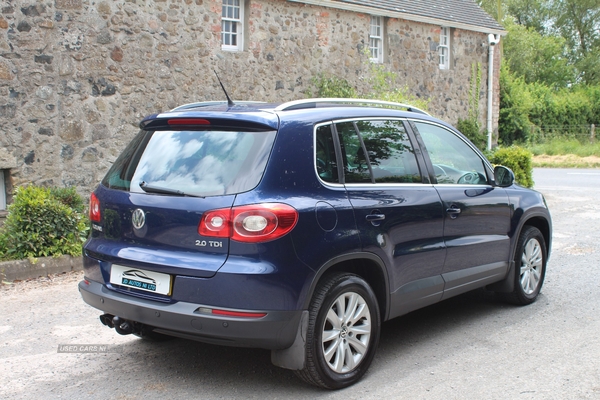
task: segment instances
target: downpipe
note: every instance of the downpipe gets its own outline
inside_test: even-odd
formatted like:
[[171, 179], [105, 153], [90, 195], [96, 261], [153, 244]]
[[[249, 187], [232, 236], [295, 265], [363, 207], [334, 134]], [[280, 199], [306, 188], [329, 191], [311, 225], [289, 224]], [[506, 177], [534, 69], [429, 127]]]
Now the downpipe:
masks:
[[491, 152], [492, 146], [492, 135], [493, 97], [493, 87], [494, 65], [494, 47], [500, 42], [500, 37], [490, 33], [488, 36], [488, 83], [487, 106], [487, 120], [486, 127], [488, 136], [487, 139], [487, 150]]

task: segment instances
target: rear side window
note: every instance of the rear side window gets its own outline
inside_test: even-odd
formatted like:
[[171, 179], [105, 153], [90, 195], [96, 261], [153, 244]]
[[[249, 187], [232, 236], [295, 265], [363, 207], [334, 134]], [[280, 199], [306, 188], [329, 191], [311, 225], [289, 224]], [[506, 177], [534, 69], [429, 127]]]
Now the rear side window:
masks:
[[334, 183], [339, 183], [338, 171], [334, 140], [333, 141], [332, 126], [330, 125], [325, 125], [317, 128], [316, 137], [316, 166], [319, 177], [325, 182]]
[[335, 124], [339, 139], [342, 152], [344, 171], [345, 183], [372, 183], [370, 172], [369, 164], [365, 154], [365, 151], [357, 132], [355, 122], [342, 122]]
[[335, 159], [333, 126], [337, 135], [341, 157], [340, 163], [343, 167], [345, 183], [421, 183], [422, 179], [415, 154], [407, 133], [402, 122], [398, 120], [361, 120], [339, 122], [332, 125], [321, 126], [317, 130], [316, 162], [319, 175], [325, 182], [340, 183], [337, 174], [337, 165]]
[[261, 132], [216, 131], [141, 131], [138, 135], [127, 147], [115, 162], [101, 183], [110, 188], [135, 192], [144, 192], [141, 186], [164, 189], [164, 192], [182, 192], [186, 194], [204, 197], [209, 196], [235, 194], [250, 190], [257, 186], [261, 179], [275, 138], [275, 131]]

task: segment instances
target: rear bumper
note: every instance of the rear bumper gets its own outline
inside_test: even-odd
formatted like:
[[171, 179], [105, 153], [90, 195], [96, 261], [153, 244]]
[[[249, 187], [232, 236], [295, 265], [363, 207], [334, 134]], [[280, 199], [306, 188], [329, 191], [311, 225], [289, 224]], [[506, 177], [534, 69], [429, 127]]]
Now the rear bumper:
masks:
[[154, 327], [157, 332], [213, 344], [243, 347], [252, 347], [268, 349], [286, 349], [294, 343], [303, 311], [238, 310], [240, 311], [267, 312], [267, 315], [261, 318], [248, 318], [217, 316], [205, 314], [195, 311], [200, 307], [212, 308], [210, 306], [184, 302], [169, 304], [133, 297], [110, 290], [103, 284], [92, 281], [81, 281], [79, 285], [79, 290], [84, 301], [91, 306], [109, 314]]

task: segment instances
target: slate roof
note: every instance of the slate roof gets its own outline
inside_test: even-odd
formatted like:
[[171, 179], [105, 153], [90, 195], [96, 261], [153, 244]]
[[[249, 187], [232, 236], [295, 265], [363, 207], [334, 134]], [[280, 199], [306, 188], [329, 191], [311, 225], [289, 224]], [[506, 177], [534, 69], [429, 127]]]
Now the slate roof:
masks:
[[382, 10], [382, 16], [388, 16], [426, 22], [441, 21], [447, 21], [449, 27], [460, 27], [483, 32], [496, 33], [506, 33], [503, 27], [472, 0], [320, 0], [314, 1], [291, 0], [312, 4], [347, 9], [352, 6], [365, 7]]

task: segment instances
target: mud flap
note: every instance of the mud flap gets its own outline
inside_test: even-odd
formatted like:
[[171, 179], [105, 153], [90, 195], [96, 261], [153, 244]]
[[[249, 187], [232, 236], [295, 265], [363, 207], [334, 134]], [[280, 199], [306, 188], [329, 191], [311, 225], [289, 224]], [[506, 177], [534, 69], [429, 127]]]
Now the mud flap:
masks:
[[274, 365], [283, 368], [293, 370], [300, 370], [304, 368], [305, 362], [305, 351], [309, 314], [307, 310], [303, 310], [296, 337], [293, 344], [289, 348], [280, 350], [272, 350], [271, 355], [271, 360]]
[[491, 284], [486, 286], [486, 289], [492, 291], [500, 293], [510, 293], [514, 290], [515, 278], [514, 274], [516, 273], [515, 268], [515, 262], [511, 261], [509, 264], [509, 270], [506, 278], [501, 281]]

